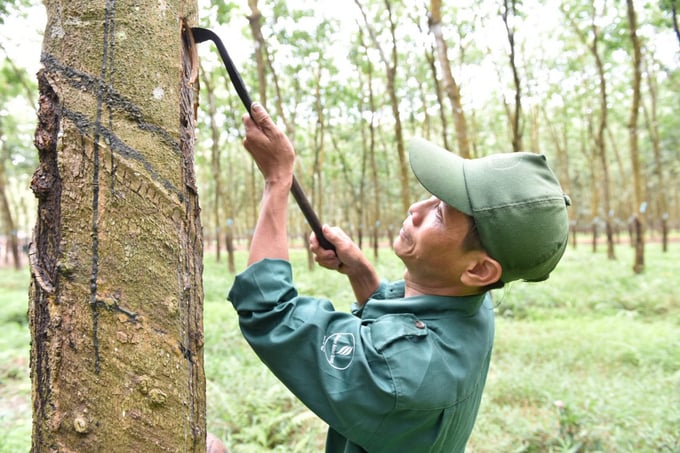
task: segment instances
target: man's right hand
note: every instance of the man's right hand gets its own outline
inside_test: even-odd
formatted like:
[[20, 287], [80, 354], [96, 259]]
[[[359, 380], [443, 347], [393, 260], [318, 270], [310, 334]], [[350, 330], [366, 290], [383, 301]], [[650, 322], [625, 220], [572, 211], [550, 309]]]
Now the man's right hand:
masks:
[[335, 251], [325, 249], [321, 247], [315, 234], [311, 232], [310, 241], [310, 249], [315, 256], [315, 261], [320, 265], [325, 268], [338, 271], [344, 274], [347, 274], [353, 271], [355, 267], [362, 262], [363, 254], [359, 248], [341, 228], [327, 225], [322, 226], [324, 236], [336, 247]]
[[314, 233], [310, 236], [310, 250], [315, 256], [315, 261], [321, 266], [341, 273], [348, 276], [358, 303], [363, 304], [378, 287], [380, 282], [375, 269], [358, 246], [341, 228], [323, 225], [323, 234], [336, 248], [335, 252], [321, 247]]

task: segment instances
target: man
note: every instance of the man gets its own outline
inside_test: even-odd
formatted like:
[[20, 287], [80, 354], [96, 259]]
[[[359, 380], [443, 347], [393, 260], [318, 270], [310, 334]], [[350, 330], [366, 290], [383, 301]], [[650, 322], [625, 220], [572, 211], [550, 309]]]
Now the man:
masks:
[[324, 226], [324, 233], [337, 251], [322, 250], [313, 236], [311, 247], [319, 264], [347, 275], [357, 301], [350, 313], [336, 312], [328, 300], [299, 295], [293, 283], [288, 253], [286, 218], [295, 154], [292, 146], [261, 106], [253, 104], [253, 119], [245, 116], [246, 137], [244, 143], [264, 176], [265, 185], [260, 212], [249, 255], [248, 268], [236, 278], [229, 297], [238, 313], [242, 333], [265, 364], [302, 401], [329, 425], [326, 452], [463, 452], [476, 418], [489, 366], [494, 334], [493, 309], [487, 289], [520, 279], [538, 281], [546, 279], [563, 254], [568, 238], [567, 199], [542, 156], [526, 153], [509, 154], [474, 160], [464, 160], [419, 138], [409, 144], [411, 166], [419, 181], [433, 197], [412, 205], [393, 248], [405, 265], [404, 281], [393, 283], [381, 282], [375, 270], [355, 244], [340, 229]]

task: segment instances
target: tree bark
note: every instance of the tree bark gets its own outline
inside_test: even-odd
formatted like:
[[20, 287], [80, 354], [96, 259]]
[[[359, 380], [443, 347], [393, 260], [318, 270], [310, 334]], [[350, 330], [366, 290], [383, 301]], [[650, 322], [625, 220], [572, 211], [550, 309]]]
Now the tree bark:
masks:
[[[368, 110], [370, 113], [370, 119], [368, 123], [368, 141], [366, 138], [366, 132], [362, 122], [361, 134], [362, 138], [362, 182], [366, 169], [366, 162], [367, 160], [371, 175], [370, 178], [373, 189], [372, 196], [367, 197], [362, 183], [361, 200], [363, 205], [369, 206], [370, 211], [365, 216], [368, 231], [371, 236], [371, 245], [373, 249], [373, 257], [378, 258], [379, 251], [378, 240], [380, 234], [379, 229], [382, 216], [382, 205], [383, 203], [381, 195], [380, 182], [376, 152], [376, 134], [375, 113], [377, 108], [375, 100], [373, 73], [373, 63], [370, 61], [366, 61], [366, 84], [368, 88]], [[359, 34], [359, 41], [362, 48], [367, 49], [366, 45], [363, 38], [363, 33], [360, 29]]]
[[441, 68], [445, 91], [452, 105], [453, 116], [459, 154], [462, 158], [470, 158], [470, 148], [468, 136], [467, 123], [464, 111], [462, 107], [460, 89], [452, 73], [448, 55], [448, 47], [442, 31], [441, 18], [441, 0], [431, 0], [430, 7], [429, 28], [435, 38], [438, 61]]
[[589, 167], [589, 191], [591, 196], [590, 205], [590, 213], [592, 236], [592, 250], [594, 254], [597, 249], [597, 223], [600, 221], [598, 216], [600, 209], [600, 194], [598, 186], [599, 179], [598, 170], [596, 163], [597, 159], [597, 155], [594, 148], [590, 144], [590, 138], [593, 134], [593, 119], [591, 114], [587, 114], [585, 121], [587, 123], [586, 127], [588, 131], [588, 138], [581, 139], [580, 149], [586, 160], [592, 163]]
[[[1, 145], [0, 154], [0, 219], [2, 219], [3, 235], [7, 238], [9, 250], [11, 252], [14, 266], [17, 270], [21, 269], [21, 258], [19, 252], [19, 244], [17, 234], [17, 230], [10, 206], [9, 198], [7, 195], [6, 161], [10, 161], [4, 140]], [[2, 136], [2, 126], [0, 117], [0, 136]]]
[[[382, 201], [380, 181], [376, 151], [376, 134], [375, 113], [377, 108], [375, 98], [372, 65], [369, 61], [368, 68], [367, 79], [369, 98], [369, 108], [371, 113], [369, 125], [368, 158], [370, 165], [371, 178], [373, 189], [373, 208], [368, 218], [369, 225], [374, 225], [381, 220], [382, 214]], [[375, 233], [372, 238], [373, 242], [374, 258], [378, 258], [378, 248], [375, 243], [377, 239]]]
[[674, 31], [679, 44], [680, 46], [680, 28], [678, 24], [677, 14], [678, 12], [678, 0], [670, 0], [671, 8], [671, 13], [673, 28]]
[[596, 22], [596, 14], [593, 8], [591, 28], [592, 32], [592, 42], [590, 48], [592, 54], [595, 60], [599, 82], [600, 114], [596, 132], [594, 137], [596, 152], [599, 157], [602, 168], [602, 184], [605, 230], [607, 245], [607, 253], [608, 259], [612, 260], [616, 258], [614, 248], [611, 208], [610, 207], [610, 185], [609, 168], [606, 150], [605, 138], [605, 134], [607, 126], [607, 117], [608, 109], [606, 80], [604, 70], [604, 66], [599, 51], [598, 46], [600, 35]]
[[510, 118], [512, 137], [512, 142], [513, 152], [521, 151], [523, 147], [522, 142], [523, 132], [521, 98], [521, 86], [516, 61], [516, 57], [514, 28], [510, 24], [508, 18], [511, 11], [514, 18], [516, 15], [516, 0], [504, 0], [502, 17], [505, 27], [510, 49], [509, 59], [513, 77], [513, 83], [515, 88], [514, 107], [514, 111], [510, 114]]
[[645, 118], [651, 141], [654, 159], [654, 172], [656, 176], [658, 189], [656, 193], [657, 207], [657, 216], [661, 218], [662, 249], [663, 253], [668, 251], [668, 220], [669, 216], [668, 207], [668, 198], [666, 192], [666, 184], [664, 174], [664, 170], [661, 155], [661, 139], [658, 125], [657, 110], [657, 98], [658, 88], [656, 80], [654, 76], [647, 72], [647, 79], [649, 92], [650, 108], [646, 109], [644, 103], [642, 103]]
[[255, 42], [255, 58], [257, 67], [258, 81], [258, 89], [259, 101], [263, 106], [267, 107], [267, 91], [266, 76], [264, 52], [265, 52], [265, 44], [261, 26], [262, 15], [258, 6], [258, 0], [248, 0], [248, 4], [252, 14], [248, 15], [248, 19], [252, 35]]
[[437, 75], [434, 53], [434, 49], [430, 50], [425, 49], [424, 54], [433, 79], [433, 84], [435, 88], [435, 92], [437, 99], [437, 104], [439, 107], [439, 117], [441, 124], [442, 146], [446, 149], [451, 149], [448, 140], [448, 124], [445, 112], [444, 104], [441, 87]]
[[31, 184], [38, 201], [38, 214], [30, 253], [31, 277], [29, 316], [32, 339], [31, 364], [33, 403], [32, 451], [205, 451], [205, 393], [202, 326], [202, 238], [193, 162], [195, 92], [190, 85], [197, 70], [190, 42], [182, 39], [182, 20], [196, 21], [196, 1], [141, 2], [48, 0], [45, 4], [48, 18], [38, 79], [40, 99], [35, 141], [41, 161]]
[[629, 132], [629, 144], [632, 167], [636, 214], [636, 225], [635, 256], [633, 268], [634, 272], [638, 274], [644, 272], [644, 235], [646, 227], [645, 215], [646, 211], [646, 204], [643, 193], [643, 183], [640, 165], [638, 142], [638, 119], [640, 106], [642, 73], [641, 68], [641, 46], [637, 34], [637, 18], [633, 0], [626, 1], [630, 37], [633, 51], [633, 66], [632, 101], [628, 126]]
[[393, 18], [390, 0], [385, 0], [385, 5], [388, 15], [391, 44], [390, 58], [388, 58], [377, 37], [374, 29], [370, 24], [363, 7], [359, 0], [354, 1], [360, 9], [364, 20], [364, 24], [375, 47], [378, 51], [385, 68], [387, 83], [387, 90], [394, 121], [394, 130], [399, 166], [399, 171], [401, 187], [401, 199], [403, 211], [406, 212], [410, 204], [409, 175], [409, 169], [405, 150], [400, 110], [399, 109], [399, 101], [396, 90], [396, 76], [398, 64], [398, 59], [396, 37], [396, 25]]
[[[607, 128], [608, 106], [606, 81], [603, 62], [599, 49], [601, 34], [597, 22], [597, 13], [595, 5], [591, 5], [591, 21], [590, 28], [592, 35], [592, 40], [589, 44], [585, 33], [580, 32], [574, 18], [565, 13], [566, 18], [583, 45], [587, 47], [594, 59], [598, 76], [599, 92], [599, 117], [596, 130], [593, 132], [593, 121], [589, 114], [588, 131], [594, 142], [594, 147], [591, 160], [593, 162], [591, 174], [594, 179], [591, 179], [591, 192], [593, 199], [591, 203], [591, 212], [593, 219], [597, 217], [599, 209], [599, 199], [594, 161], [599, 159], [602, 170], [602, 182], [603, 214], [607, 244], [607, 254], [609, 259], [615, 259], [614, 240], [614, 234], [612, 222], [612, 215], [610, 189], [610, 174], [606, 150], [605, 135]], [[593, 237], [593, 252], [595, 250], [597, 238]]]
[[221, 213], [222, 178], [221, 159], [220, 128], [217, 123], [217, 109], [214, 88], [209, 75], [201, 68], [201, 78], [207, 99], [206, 107], [209, 119], [211, 139], [211, 172], [213, 183], [213, 225], [215, 235], [216, 255], [216, 261], [219, 262], [221, 258], [222, 242], [222, 229], [221, 227], [223, 219]]
[[[11, 161], [10, 151], [8, 146], [6, 140], [2, 140], [2, 147], [0, 150], [0, 219], [5, 219], [1, 222], [4, 227], [3, 234], [8, 238], [9, 244], [9, 252], [11, 252], [15, 269], [19, 270], [22, 265], [21, 255], [19, 251], [19, 242], [17, 234], [17, 226], [15, 220], [18, 218], [12, 214], [11, 205], [7, 190], [7, 176], [6, 167], [7, 163]], [[31, 106], [36, 106], [34, 101], [35, 89], [31, 85], [27, 79], [26, 72], [16, 66], [13, 60], [7, 55], [4, 61], [10, 67], [23, 91], [26, 98]], [[1, 116], [0, 118], [0, 138], [5, 134]], [[4, 50], [1, 44], [0, 49]]]

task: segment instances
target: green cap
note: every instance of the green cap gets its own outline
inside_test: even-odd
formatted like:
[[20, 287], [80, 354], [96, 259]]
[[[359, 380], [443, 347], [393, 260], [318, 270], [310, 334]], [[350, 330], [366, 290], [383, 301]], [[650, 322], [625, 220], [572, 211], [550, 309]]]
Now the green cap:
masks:
[[497, 154], [477, 159], [464, 159], [423, 139], [413, 138], [408, 145], [410, 162], [414, 174], [426, 190], [449, 205], [474, 218], [482, 245], [488, 254], [500, 263], [503, 269], [501, 280], [506, 283], [514, 280], [541, 281], [546, 279], [562, 257], [568, 241], [568, 225], [567, 206], [571, 204], [569, 197], [564, 194], [558, 181], [548, 165], [545, 156], [533, 153], [523, 152]]

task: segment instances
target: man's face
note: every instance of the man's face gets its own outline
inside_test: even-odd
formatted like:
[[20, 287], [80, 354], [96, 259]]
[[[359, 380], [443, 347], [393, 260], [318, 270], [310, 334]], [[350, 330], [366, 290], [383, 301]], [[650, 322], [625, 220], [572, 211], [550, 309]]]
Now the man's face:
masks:
[[409, 208], [409, 215], [405, 220], [399, 233], [393, 244], [395, 252], [405, 264], [410, 278], [416, 278], [431, 285], [448, 285], [460, 283], [460, 276], [473, 252], [464, 250], [462, 246], [463, 241], [471, 226], [471, 222], [469, 217], [435, 197], [415, 203]]

